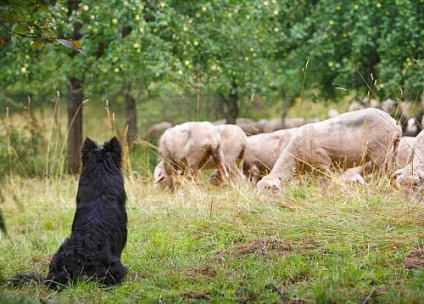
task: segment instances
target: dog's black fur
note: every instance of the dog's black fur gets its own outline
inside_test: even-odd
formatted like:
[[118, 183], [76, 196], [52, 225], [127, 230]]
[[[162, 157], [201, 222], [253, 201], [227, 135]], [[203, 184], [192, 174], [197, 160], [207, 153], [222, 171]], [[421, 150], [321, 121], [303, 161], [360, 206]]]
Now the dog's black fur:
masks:
[[[51, 288], [57, 288], [73, 282], [78, 278], [84, 278], [100, 282], [106, 285], [112, 285], [120, 283], [127, 273], [127, 269], [120, 261], [121, 254], [127, 240], [127, 214], [125, 208], [126, 196], [121, 168], [122, 158], [122, 148], [117, 138], [113, 137], [109, 142], [105, 142], [103, 147], [99, 147], [89, 137], [85, 140], [82, 150], [82, 168], [78, 187], [76, 212], [74, 217], [71, 236], [61, 245], [58, 251], [53, 257], [50, 263], [47, 278], [42, 281]], [[16, 286], [22, 282], [34, 279], [40, 281], [40, 276], [31, 274], [17, 275], [9, 281], [9, 286]]]
[[7, 235], [7, 231], [6, 227], [5, 222], [2, 215], [1, 208], [0, 210], [0, 230]]

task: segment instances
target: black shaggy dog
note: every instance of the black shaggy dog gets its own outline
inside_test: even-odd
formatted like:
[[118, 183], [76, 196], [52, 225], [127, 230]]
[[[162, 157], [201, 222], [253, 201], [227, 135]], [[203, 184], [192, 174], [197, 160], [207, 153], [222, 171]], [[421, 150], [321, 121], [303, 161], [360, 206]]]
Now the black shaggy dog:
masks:
[[[58, 251], [53, 257], [50, 263], [47, 278], [43, 280], [45, 285], [55, 289], [73, 282], [78, 278], [93, 280], [108, 285], [112, 285], [120, 283], [127, 273], [127, 269], [120, 261], [121, 254], [127, 239], [127, 214], [125, 208], [126, 196], [121, 168], [122, 154], [122, 148], [117, 138], [113, 137], [109, 142], [105, 142], [103, 148], [99, 146], [89, 138], [85, 140], [82, 150], [82, 168], [78, 187], [76, 212], [74, 217], [71, 236], [61, 245]], [[26, 274], [17, 275], [9, 281], [9, 286], [18, 286], [21, 282], [33, 279], [40, 281], [39, 275]]]

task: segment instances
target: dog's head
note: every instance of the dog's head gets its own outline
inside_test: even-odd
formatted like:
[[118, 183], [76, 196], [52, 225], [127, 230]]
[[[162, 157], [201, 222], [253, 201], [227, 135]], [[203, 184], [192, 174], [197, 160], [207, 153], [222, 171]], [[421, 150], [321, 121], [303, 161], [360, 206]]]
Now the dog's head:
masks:
[[120, 171], [122, 162], [122, 148], [117, 138], [113, 137], [110, 141], [104, 143], [103, 147], [99, 147], [94, 141], [87, 137], [83, 145], [82, 150], [82, 164], [83, 168], [90, 164], [97, 164], [103, 162], [113, 163]]

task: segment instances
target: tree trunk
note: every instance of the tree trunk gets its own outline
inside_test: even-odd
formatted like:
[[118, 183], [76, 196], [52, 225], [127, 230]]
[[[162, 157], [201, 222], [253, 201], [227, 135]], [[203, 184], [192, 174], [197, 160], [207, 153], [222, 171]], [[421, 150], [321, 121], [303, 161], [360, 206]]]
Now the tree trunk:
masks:
[[[71, 74], [72, 75], [68, 75], [68, 83], [67, 90], [68, 104], [67, 108], [68, 124], [67, 153], [66, 157], [68, 169], [68, 172], [72, 174], [78, 173], [80, 165], [80, 150], [82, 143], [82, 124], [83, 120], [82, 109], [83, 96], [84, 76], [77, 77]], [[82, 24], [78, 22], [73, 22], [73, 30], [70, 37], [74, 40], [78, 40], [82, 38], [81, 30]], [[68, 17], [72, 16], [74, 12], [78, 10], [80, 0], [68, 0]], [[70, 61], [77, 53], [75, 52], [69, 52]]]
[[132, 146], [132, 142], [135, 138], [137, 133], [137, 123], [136, 106], [136, 102], [134, 98], [132, 97], [131, 92], [131, 83], [127, 83], [129, 84], [124, 85], [124, 93], [125, 105], [126, 125], [128, 126], [127, 139], [128, 146], [130, 147]]
[[78, 173], [80, 165], [80, 150], [82, 142], [82, 126], [83, 118], [82, 111], [83, 93], [83, 89], [84, 81], [76, 77], [70, 77], [68, 84], [68, 107], [67, 105], [68, 123], [67, 153], [66, 157], [68, 166], [68, 172], [72, 174]]
[[[281, 119], [282, 125], [280, 126], [282, 130], [283, 129], [285, 128], [285, 123], [288, 112], [289, 107], [289, 103], [287, 99], [284, 99], [284, 103], [283, 106], [281, 114]], [[282, 97], [284, 98], [284, 96]]]
[[238, 115], [239, 111], [238, 107], [238, 103], [237, 86], [234, 81], [233, 81], [231, 90], [230, 90], [228, 102], [228, 107], [227, 116], [226, 120], [227, 124], [236, 124], [236, 119]]

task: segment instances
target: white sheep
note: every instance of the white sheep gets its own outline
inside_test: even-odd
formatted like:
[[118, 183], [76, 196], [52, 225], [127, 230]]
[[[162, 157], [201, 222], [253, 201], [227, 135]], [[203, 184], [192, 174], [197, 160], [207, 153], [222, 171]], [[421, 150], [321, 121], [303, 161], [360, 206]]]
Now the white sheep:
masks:
[[271, 171], [275, 163], [283, 150], [297, 131], [298, 128], [293, 128], [289, 129], [284, 129], [268, 133], [263, 133], [247, 137], [247, 149], [243, 166], [244, 174], [250, 178], [251, 181], [255, 186], [260, 179]]
[[166, 122], [161, 122], [153, 125], [147, 130], [145, 136], [144, 134], [144, 138], [149, 139], [158, 139], [168, 128], [172, 128], [173, 126], [173, 124], [165, 121]]
[[[244, 131], [239, 126], [230, 124], [224, 124], [220, 125], [213, 125], [220, 135], [221, 139], [221, 147], [224, 157], [225, 168], [229, 174], [230, 180], [237, 182], [243, 175], [241, 169], [241, 167], [244, 161], [247, 144], [247, 137]], [[211, 180], [216, 183], [220, 183], [222, 182], [216, 162], [211, 157], [204, 167], [206, 169], [215, 169], [211, 176]]]
[[155, 185], [163, 181], [167, 186], [174, 190], [176, 185], [173, 182], [173, 177], [180, 175], [191, 175], [198, 184], [199, 180], [199, 170], [212, 158], [217, 166], [220, 177], [225, 183], [229, 175], [225, 167], [224, 157], [221, 145], [221, 138], [218, 132], [210, 122], [187, 122], [166, 130], [160, 139], [159, 144], [159, 149], [161, 160], [155, 170]]
[[396, 155], [396, 166], [400, 167], [404, 167], [412, 161], [414, 148], [417, 138], [408, 136], [403, 136], [400, 141], [399, 144]]
[[[396, 162], [395, 160], [396, 167], [404, 167], [412, 161], [413, 148], [415, 144], [416, 139], [415, 137], [403, 136], [400, 140], [396, 151], [395, 152], [395, 156]], [[365, 171], [365, 174], [372, 171], [373, 167], [372, 163], [369, 162], [363, 166], [348, 169], [342, 173], [341, 177], [341, 181], [348, 183], [356, 183], [365, 184], [365, 181], [363, 177]]]
[[403, 168], [396, 171], [393, 175], [397, 182], [401, 187], [404, 193], [411, 197], [411, 200], [415, 202], [422, 200], [422, 196], [424, 181], [424, 131], [421, 131], [416, 138], [415, 143], [413, 147], [412, 157], [412, 161]]
[[345, 169], [362, 165], [369, 161], [380, 168], [386, 165], [393, 146], [400, 140], [402, 133], [400, 126], [390, 115], [381, 110], [373, 108], [368, 108], [361, 110], [345, 113], [330, 119], [321, 122], [309, 124], [301, 127], [282, 152], [270, 174], [257, 183], [258, 193], [268, 190], [280, 190], [281, 184], [288, 181], [298, 171], [314, 168], [320, 168], [327, 169], [332, 167]]

